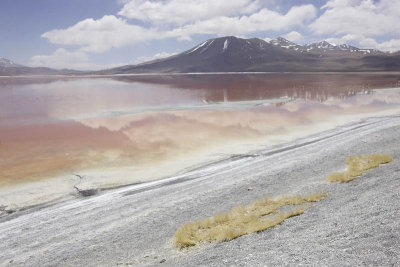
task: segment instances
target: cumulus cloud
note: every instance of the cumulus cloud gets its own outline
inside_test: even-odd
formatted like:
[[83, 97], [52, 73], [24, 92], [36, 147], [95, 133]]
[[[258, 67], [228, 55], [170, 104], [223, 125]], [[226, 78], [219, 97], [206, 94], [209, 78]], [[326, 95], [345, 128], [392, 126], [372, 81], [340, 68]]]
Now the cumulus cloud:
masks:
[[386, 0], [377, 1], [367, 0], [330, 0], [321, 8], [325, 12], [311, 24], [310, 27], [313, 32], [317, 34], [328, 34], [337, 35], [354, 34], [366, 36], [371, 36], [394, 35], [392, 34], [400, 35], [400, 31], [396, 30], [396, 25], [400, 25], [400, 1]]
[[112, 48], [118, 48], [123, 46], [130, 45], [143, 41], [161, 38], [160, 34], [155, 30], [151, 28], [145, 28], [135, 25], [128, 24], [125, 19], [118, 18], [112, 15], [107, 15], [97, 20], [91, 18], [83, 20], [66, 29], [57, 29], [45, 33], [41, 36], [54, 44], [67, 45], [75, 45], [82, 46], [81, 51], [96, 53], [102, 53]]
[[[146, 27], [131, 24], [125, 19], [111, 15], [107, 15], [97, 20], [90, 18], [79, 22], [65, 29], [56, 29], [45, 33], [41, 36], [53, 44], [66, 45], [78, 45], [83, 52], [102, 53], [110, 49], [134, 44], [145, 41], [169, 38], [176, 38], [180, 40], [191, 40], [192, 36], [196, 34], [225, 35], [243, 35], [259, 31], [272, 31], [285, 30], [291, 27], [300, 25], [313, 19], [316, 15], [316, 8], [312, 5], [294, 6], [285, 14], [270, 10], [266, 8], [262, 8], [254, 12], [259, 6], [258, 0], [234, 0], [233, 2], [204, 0], [200, 2], [196, 0], [172, 0], [161, 2], [134, 0], [126, 4], [120, 13], [128, 17], [145, 20], [151, 20], [152, 26]], [[157, 24], [158, 20], [163, 21], [181, 23], [195, 21], [192, 23], [166, 28]], [[140, 12], [132, 8], [136, 4], [146, 11]], [[184, 5], [176, 9], [175, 13], [169, 13], [169, 9], [175, 8], [179, 4]], [[252, 13], [248, 15], [226, 16], [234, 13]]]
[[368, 38], [363, 36], [363, 35], [352, 34], [349, 34], [338, 37], [334, 37], [328, 38], [325, 40], [328, 41], [330, 43], [338, 45], [341, 44], [346, 44], [352, 41], [355, 41], [363, 47], [374, 48], [376, 44], [376, 41], [372, 38]]
[[328, 38], [327, 41], [333, 44], [339, 44], [348, 43], [352, 41], [353, 41], [357, 42], [360, 47], [363, 48], [368, 48], [375, 49], [383, 51], [392, 52], [399, 51], [400, 49], [400, 39], [392, 39], [387, 41], [381, 42], [377, 42], [374, 38], [368, 37], [362, 36], [364, 35], [352, 34], [348, 34], [340, 37], [330, 38]]
[[391, 39], [391, 40], [376, 44], [376, 48], [380, 50], [393, 52], [398, 51], [400, 51], [400, 39]]
[[197, 34], [213, 34], [221, 36], [226, 35], [239, 35], [251, 33], [259, 31], [276, 31], [289, 29], [291, 27], [300, 25], [315, 18], [316, 14], [316, 8], [312, 5], [294, 6], [285, 14], [283, 14], [264, 8], [257, 12], [248, 16], [243, 16], [229, 17], [223, 16], [197, 22], [180, 27], [166, 33], [165, 37], [176, 37], [182, 40], [190, 40], [192, 35]]
[[126, 65], [126, 63], [110, 64], [102, 65], [98, 64], [94, 64], [89, 61], [89, 58], [85, 52], [77, 50], [78, 51], [69, 51], [63, 48], [59, 48], [53, 53], [49, 55], [37, 55], [32, 57], [30, 61], [30, 65], [36, 67], [48, 67], [58, 69], [67, 68], [71, 69], [86, 70], [96, 70], [110, 68], [119, 66]]
[[227, 1], [205, 0], [174, 0], [160, 1], [132, 0], [124, 5], [122, 9], [118, 14], [125, 17], [158, 24], [172, 23], [181, 25], [186, 23], [193, 22], [200, 20], [205, 20], [216, 17], [223, 16], [229, 16], [243, 14], [249, 14], [259, 9], [261, 5], [259, 0], [233, 0]]
[[[356, 42], [362, 47], [373, 48], [388, 51], [400, 50], [400, 33], [395, 26], [400, 25], [400, 1], [386, 0], [327, 0], [326, 4], [322, 6], [322, 13], [318, 18], [316, 9], [312, 4], [296, 5], [292, 6], [286, 13], [270, 9], [275, 0], [233, 0], [229, 1], [209, 0], [116, 0], [123, 6], [117, 15], [106, 15], [98, 19], [89, 18], [81, 21], [65, 29], [56, 29], [46, 32], [41, 36], [51, 43], [63, 46], [73, 46], [75, 50], [71, 51], [60, 48], [50, 55], [42, 55], [34, 56], [31, 60], [32, 65], [45, 65], [55, 67], [91, 68], [88, 57], [88, 53], [103, 53], [113, 48], [134, 45], [142, 42], [166, 39], [191, 40], [196, 35], [222, 36], [227, 35], [244, 36], [261, 32], [269, 36], [273, 32], [288, 32], [284, 37], [294, 42], [303, 41], [302, 30], [306, 25], [314, 36], [331, 36], [330, 41], [336, 43]], [[150, 57], [139, 57], [136, 62], [142, 62], [169, 56], [172, 54], [163, 52]], [[378, 38], [385, 41], [377, 42]]]
[[178, 52], [169, 53], [167, 52], [159, 52], [161, 53], [157, 53], [152, 56], [145, 56], [139, 57], [136, 61], [136, 63], [141, 63], [150, 61], [160, 59], [169, 57], [177, 54]]
[[[400, 33], [395, 26], [400, 25], [400, 1], [386, 0], [375, 1], [371, 0], [329, 0], [322, 8], [323, 14], [319, 17], [309, 26], [313, 33], [319, 35], [331, 35], [332, 37], [326, 40], [330, 42], [338, 44], [352, 42], [363, 48], [371, 48], [386, 51], [396, 51], [400, 50]], [[378, 37], [384, 37], [387, 41], [380, 42], [376, 41]]]
[[291, 32], [283, 36], [283, 37], [292, 42], [298, 42], [303, 40], [303, 35], [296, 31], [291, 31]]

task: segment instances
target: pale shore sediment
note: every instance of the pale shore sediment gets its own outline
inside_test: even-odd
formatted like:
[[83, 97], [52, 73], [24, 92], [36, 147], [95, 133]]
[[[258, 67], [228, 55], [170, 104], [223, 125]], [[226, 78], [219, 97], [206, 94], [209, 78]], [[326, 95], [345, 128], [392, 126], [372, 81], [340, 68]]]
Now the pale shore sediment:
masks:
[[[265, 150], [219, 162], [178, 177], [146, 184], [135, 185], [107, 191], [93, 197], [68, 200], [51, 206], [33, 209], [0, 219], [0, 266], [113, 266], [119, 264], [131, 264], [135, 266], [153, 266], [158, 264], [166, 266], [266, 266], [286, 265], [345, 266], [398, 266], [400, 250], [400, 163], [400, 115], [367, 119], [357, 123], [340, 127]], [[260, 233], [247, 235], [226, 243], [211, 243], [180, 251], [173, 245], [172, 238], [178, 227], [186, 222], [210, 217], [215, 213], [227, 211], [236, 206], [248, 204], [265, 196], [275, 196], [285, 194], [297, 195], [310, 193], [326, 191], [328, 196], [299, 216], [288, 219], [280, 225]], [[393, 162], [366, 172], [363, 176], [345, 184], [332, 184], [325, 182], [325, 177], [331, 173], [343, 170], [347, 156], [374, 153], [385, 153], [393, 156]]]

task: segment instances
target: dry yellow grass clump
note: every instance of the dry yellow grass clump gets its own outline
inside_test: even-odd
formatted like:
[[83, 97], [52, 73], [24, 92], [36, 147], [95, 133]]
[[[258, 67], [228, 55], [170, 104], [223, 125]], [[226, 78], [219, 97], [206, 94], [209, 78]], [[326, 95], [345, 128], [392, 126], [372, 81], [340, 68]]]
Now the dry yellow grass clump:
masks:
[[[302, 214], [308, 206], [302, 204], [309, 202], [316, 202], [326, 197], [326, 193], [314, 194], [304, 196], [281, 196], [277, 198], [272, 198], [268, 197], [254, 201], [250, 206], [239, 206], [232, 209], [231, 211], [219, 214], [216, 214], [212, 217], [202, 220], [188, 223], [180, 227], [175, 234], [174, 239], [175, 244], [182, 248], [195, 245], [201, 242], [222, 241], [229, 241], [243, 235], [264, 230], [279, 224], [290, 217]], [[296, 207], [288, 211], [278, 211], [279, 208], [290, 205], [296, 205]]]
[[390, 155], [384, 154], [373, 154], [369, 155], [363, 155], [348, 157], [346, 161], [347, 165], [347, 171], [339, 173], [334, 173], [330, 175], [326, 178], [326, 181], [331, 182], [348, 182], [363, 174], [367, 170], [378, 167], [379, 165], [391, 162], [394, 159]]

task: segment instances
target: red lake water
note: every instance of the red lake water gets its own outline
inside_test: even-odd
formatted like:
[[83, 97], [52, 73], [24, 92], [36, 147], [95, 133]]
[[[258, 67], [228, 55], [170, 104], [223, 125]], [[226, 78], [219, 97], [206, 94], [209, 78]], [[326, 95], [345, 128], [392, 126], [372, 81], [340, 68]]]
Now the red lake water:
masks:
[[364, 117], [398, 113], [400, 109], [400, 91], [396, 88], [399, 74], [239, 74], [139, 76], [79, 77], [0, 77], [0, 187], [14, 187], [23, 184], [58, 179], [75, 179], [75, 174], [86, 175], [89, 186], [107, 187], [150, 180], [168, 176], [200, 163], [293, 139], [357, 120]]

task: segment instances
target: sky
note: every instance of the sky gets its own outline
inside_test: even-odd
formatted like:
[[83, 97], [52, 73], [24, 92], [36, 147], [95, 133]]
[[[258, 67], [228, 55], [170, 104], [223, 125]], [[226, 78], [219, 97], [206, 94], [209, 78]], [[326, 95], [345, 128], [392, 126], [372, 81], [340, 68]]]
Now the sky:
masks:
[[235, 36], [245, 38], [255, 37], [268, 40], [281, 36], [299, 44], [310, 43], [323, 40], [336, 44], [346, 43], [362, 48], [372, 48], [391, 52], [400, 50], [400, 0], [228, 0], [36, 0], [0, 0], [0, 56], [28, 66], [43, 66], [60, 69], [65, 68], [86, 70], [91, 69], [101, 69], [142, 62], [168, 56], [185, 51], [208, 39], [223, 36]]

